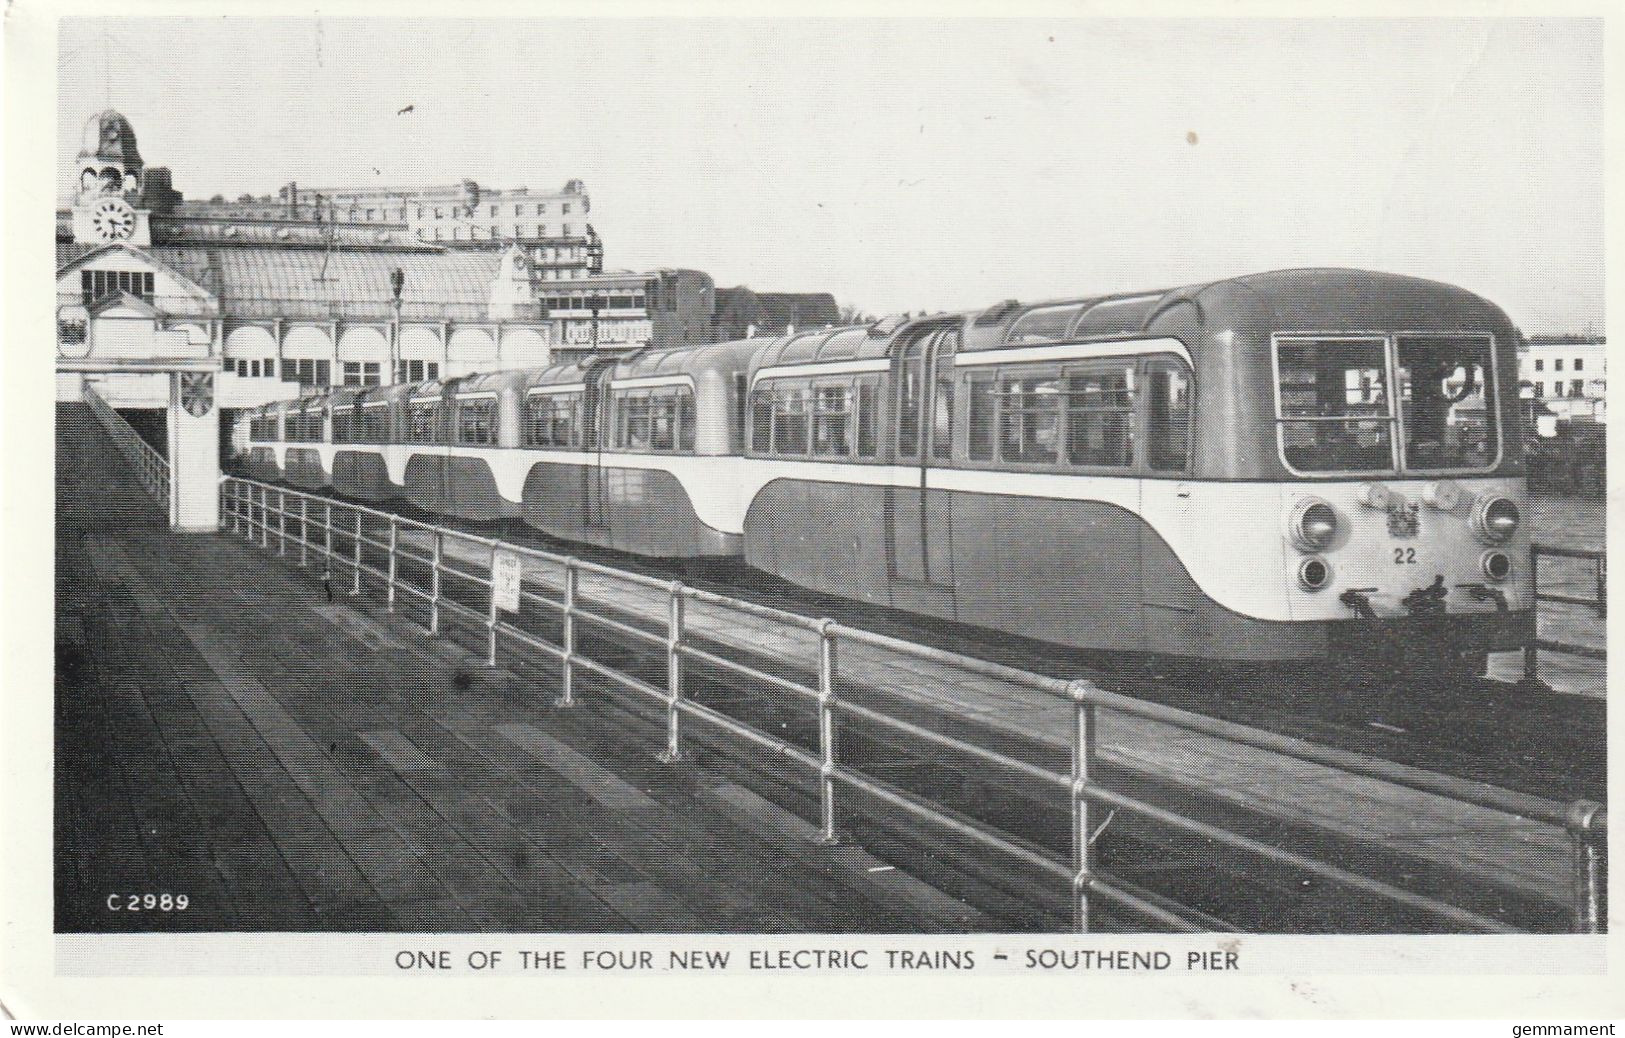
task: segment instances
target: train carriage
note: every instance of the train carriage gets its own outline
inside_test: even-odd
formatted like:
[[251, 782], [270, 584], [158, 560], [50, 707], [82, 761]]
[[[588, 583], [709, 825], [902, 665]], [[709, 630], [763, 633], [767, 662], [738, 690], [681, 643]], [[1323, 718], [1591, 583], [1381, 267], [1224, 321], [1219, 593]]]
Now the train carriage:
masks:
[[[400, 401], [408, 390], [402, 386], [378, 386], [369, 388], [348, 387], [335, 392], [332, 403], [332, 482], [335, 490], [348, 497], [371, 502], [381, 502], [401, 496], [404, 489], [401, 481], [392, 477], [389, 454], [400, 451], [395, 445]], [[394, 467], [397, 471], [405, 465], [403, 459]]]
[[530, 462], [523, 489], [524, 521], [552, 535], [651, 556], [676, 558], [727, 557], [742, 554], [737, 465], [741, 451], [744, 372], [759, 343], [749, 341], [660, 352], [644, 352], [622, 360], [604, 360], [536, 372], [526, 383], [523, 453]]
[[269, 482], [280, 480], [283, 474], [280, 458], [282, 436], [282, 406], [280, 402], [273, 402], [251, 409], [242, 419], [248, 423], [248, 449], [243, 456], [242, 467], [251, 478]]
[[329, 394], [316, 394], [285, 402], [283, 406], [284, 445], [281, 477], [290, 484], [307, 489], [323, 489], [331, 484], [330, 474], [323, 456], [329, 453], [330, 433], [328, 422]]
[[402, 482], [406, 499], [421, 510], [478, 521], [491, 521], [519, 516], [519, 479], [514, 477], [519, 430], [519, 389], [525, 377], [524, 372], [508, 371], [435, 381], [414, 386], [403, 398], [404, 412], [398, 434], [408, 444]]
[[909, 322], [889, 337], [884, 363], [868, 362], [858, 376], [874, 381], [879, 442], [837, 464], [851, 479], [812, 465], [822, 398], [843, 400], [854, 363], [806, 364], [787, 377], [782, 360], [766, 352], [752, 368], [753, 393], [774, 400], [772, 415], [752, 422], [751, 456], [794, 460], [757, 496], [746, 521], [747, 563], [794, 581], [920, 612], [1072, 646], [1241, 660], [1311, 658], [1400, 639], [1468, 654], [1519, 647], [1531, 636], [1533, 618], [1519, 425], [1507, 417], [1516, 405], [1516, 332], [1498, 308], [1460, 289], [1414, 279], [1352, 271], [1310, 270], [1273, 273], [1173, 291], [1027, 305], [1007, 303], [977, 315]]

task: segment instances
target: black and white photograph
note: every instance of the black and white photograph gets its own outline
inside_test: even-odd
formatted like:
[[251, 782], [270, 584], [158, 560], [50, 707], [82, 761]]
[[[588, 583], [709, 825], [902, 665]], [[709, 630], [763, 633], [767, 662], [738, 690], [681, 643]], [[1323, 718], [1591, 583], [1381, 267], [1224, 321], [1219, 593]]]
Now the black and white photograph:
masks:
[[[1009, 976], [1070, 986], [1133, 974], [1169, 987], [1319, 971], [1586, 975], [1589, 1013], [1625, 1012], [1609, 981], [1604, 18], [1094, 17], [1085, 8], [1004, 18], [935, 13], [408, 17], [366, 7], [251, 18], [221, 6], [159, 16], [138, 4], [94, 14], [33, 17], [31, 41], [54, 38], [54, 120], [30, 129], [54, 183], [54, 410], [6, 441], [7, 512], [37, 512], [50, 579], [26, 592], [53, 649], [37, 688], [7, 679], [49, 725], [25, 732], [49, 773], [37, 800], [49, 879], [34, 901], [59, 976], [274, 975], [643, 979], [692, 973], [804, 983], [877, 976], [992, 985]], [[45, 193], [13, 227], [8, 306], [42, 273]], [[1494, 997], [1443, 1015], [1513, 1015]]]

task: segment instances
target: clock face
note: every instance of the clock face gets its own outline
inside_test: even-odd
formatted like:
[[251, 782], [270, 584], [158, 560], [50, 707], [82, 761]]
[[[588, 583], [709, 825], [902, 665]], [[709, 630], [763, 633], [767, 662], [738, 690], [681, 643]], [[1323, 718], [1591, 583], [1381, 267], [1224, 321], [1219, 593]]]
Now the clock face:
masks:
[[121, 199], [114, 198], [101, 201], [92, 209], [91, 220], [99, 241], [116, 241], [128, 239], [133, 235], [136, 224], [136, 215], [133, 209]]

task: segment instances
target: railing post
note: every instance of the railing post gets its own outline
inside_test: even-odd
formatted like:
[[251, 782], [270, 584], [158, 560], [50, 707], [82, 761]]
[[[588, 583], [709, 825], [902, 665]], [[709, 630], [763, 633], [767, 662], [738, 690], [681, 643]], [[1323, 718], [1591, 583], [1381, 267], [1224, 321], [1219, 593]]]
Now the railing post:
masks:
[[820, 762], [820, 805], [821, 827], [818, 842], [827, 846], [838, 843], [834, 782], [836, 769], [836, 732], [834, 718], [838, 666], [835, 622], [827, 618], [821, 620], [818, 628], [820, 641], [818, 703]]
[[333, 554], [333, 533], [332, 506], [331, 502], [324, 502], [324, 572], [330, 574]]
[[1581, 800], [1571, 804], [1568, 811], [1567, 828], [1571, 839], [1572, 857], [1572, 895], [1573, 929], [1575, 933], [1596, 934], [1602, 932], [1602, 892], [1606, 882], [1597, 832], [1598, 823], [1606, 818], [1605, 808], [1596, 802]]
[[1535, 635], [1525, 647], [1524, 652], [1523, 681], [1531, 685], [1538, 683], [1539, 679], [1538, 649], [1537, 645], [1540, 592], [1539, 581], [1539, 546], [1531, 545], [1530, 562], [1531, 582], [1535, 613]]
[[287, 536], [286, 523], [287, 519], [286, 498], [286, 491], [278, 490], [278, 506], [279, 556], [285, 556], [287, 547]]
[[1597, 614], [1600, 618], [1606, 618], [1607, 614], [1606, 591], [1606, 554], [1599, 554], [1596, 559], [1596, 580]]
[[393, 612], [395, 607], [397, 572], [398, 523], [396, 516], [390, 516], [388, 548], [387, 611]]
[[436, 636], [439, 632], [440, 616], [442, 548], [442, 531], [437, 528], [433, 533], [432, 544], [430, 614], [429, 633]]
[[261, 545], [262, 549], [268, 550], [269, 540], [269, 487], [261, 487]]
[[1087, 933], [1091, 930], [1089, 893], [1093, 875], [1093, 855], [1088, 794], [1095, 751], [1096, 729], [1095, 705], [1091, 697], [1095, 687], [1087, 681], [1075, 680], [1069, 684], [1068, 691], [1074, 705], [1074, 725], [1071, 768], [1071, 829], [1073, 876], [1071, 886], [1075, 933]]
[[565, 560], [565, 574], [563, 595], [562, 626], [561, 694], [554, 702], [555, 706], [567, 708], [574, 705], [573, 687], [575, 644], [575, 613], [579, 582], [579, 572], [577, 568], [577, 560], [572, 557]]
[[353, 542], [352, 586], [351, 595], [355, 596], [361, 594], [363, 517], [361, 511], [356, 511], [355, 516]]
[[300, 501], [300, 564], [302, 568], [308, 565], [309, 538], [308, 533], [308, 499], [301, 494]]
[[680, 649], [683, 635], [685, 606], [684, 587], [681, 581], [672, 581], [669, 586], [668, 627], [666, 644], [668, 693], [667, 700], [666, 749], [658, 756], [662, 762], [671, 763], [681, 760], [680, 737], [680, 707], [682, 683], [682, 673]]
[[495, 574], [496, 549], [492, 548], [488, 575], [489, 597], [489, 608], [487, 620], [488, 635], [487, 642], [487, 666], [495, 668], [497, 661], [498, 623], [498, 610]]

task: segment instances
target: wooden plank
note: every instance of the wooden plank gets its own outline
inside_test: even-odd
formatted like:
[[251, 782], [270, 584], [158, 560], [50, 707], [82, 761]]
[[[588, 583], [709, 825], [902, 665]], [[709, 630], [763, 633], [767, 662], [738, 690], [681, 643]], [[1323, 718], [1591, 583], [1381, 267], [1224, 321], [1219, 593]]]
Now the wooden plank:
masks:
[[573, 786], [612, 811], [653, 811], [657, 805], [648, 796], [610, 771], [543, 732], [527, 724], [503, 724], [496, 727], [498, 733], [545, 764], [550, 770], [566, 779]]
[[398, 772], [436, 770], [441, 766], [399, 732], [392, 730], [378, 730], [359, 733], [360, 740], [373, 748], [383, 759], [388, 766]]

